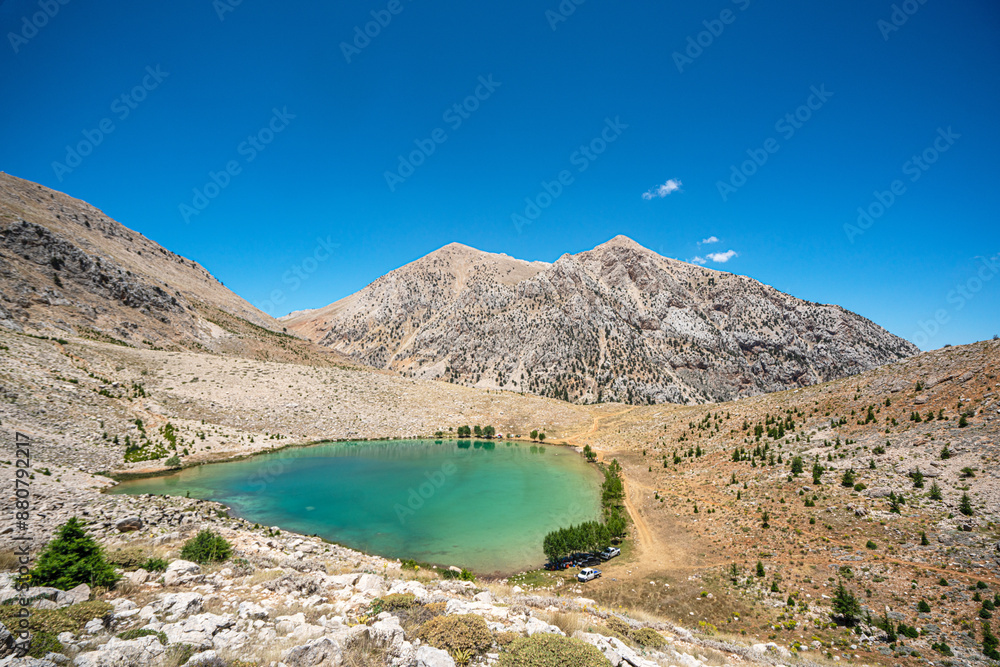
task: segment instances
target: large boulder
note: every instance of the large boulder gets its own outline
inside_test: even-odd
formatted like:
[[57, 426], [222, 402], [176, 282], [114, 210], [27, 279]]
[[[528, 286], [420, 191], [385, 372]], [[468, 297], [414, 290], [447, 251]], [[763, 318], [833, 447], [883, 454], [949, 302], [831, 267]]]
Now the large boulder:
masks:
[[362, 574], [354, 585], [357, 590], [376, 596], [382, 595], [386, 591], [385, 582], [381, 576], [370, 574]]
[[212, 650], [209, 650], [196, 653], [183, 665], [186, 667], [219, 667], [225, 664], [219, 657], [216, 651]]
[[97, 650], [83, 653], [77, 656], [73, 664], [77, 667], [132, 667], [155, 664], [164, 653], [164, 648], [155, 636], [145, 636], [132, 640], [124, 640], [114, 637]]
[[269, 614], [267, 609], [260, 605], [250, 601], [244, 601], [240, 603], [238, 610], [238, 617], [245, 619], [250, 619], [254, 620], [267, 618]]
[[565, 634], [561, 629], [554, 625], [551, 625], [535, 617], [529, 617], [525, 625], [525, 630], [529, 636], [539, 632], [564, 635]]
[[200, 593], [190, 592], [184, 593], [174, 593], [168, 594], [152, 605], [156, 611], [161, 611], [166, 617], [180, 617], [199, 612], [203, 608], [204, 598]]
[[166, 636], [170, 644], [186, 644], [202, 650], [212, 649], [213, 645], [212, 638], [220, 629], [230, 627], [235, 623], [231, 617], [209, 613], [205, 613], [189, 617], [177, 623], [163, 625], [161, 630]]
[[342, 662], [342, 649], [339, 643], [328, 637], [323, 637], [311, 641], [306, 644], [288, 649], [282, 656], [282, 662], [291, 667], [314, 667], [325, 664], [338, 665]]
[[455, 667], [455, 662], [446, 651], [425, 645], [422, 645], [417, 648], [416, 655], [416, 667]]
[[137, 531], [141, 529], [143, 525], [141, 519], [137, 516], [130, 516], [116, 522], [116, 529], [121, 533]]
[[379, 616], [379, 620], [370, 627], [370, 635], [372, 639], [381, 645], [390, 647], [392, 649], [396, 648], [404, 641], [404, 631], [401, 626], [398, 618], [383, 611]]
[[164, 584], [167, 586], [183, 583], [190, 580], [200, 572], [200, 566], [196, 563], [183, 560], [176, 560], [170, 563], [164, 575]]
[[13, 652], [15, 640], [13, 636], [1, 622], [0, 625], [0, 658], [6, 657]]
[[68, 591], [60, 591], [56, 597], [56, 603], [61, 606], [68, 606], [88, 601], [91, 594], [91, 588], [86, 584], [81, 584]]

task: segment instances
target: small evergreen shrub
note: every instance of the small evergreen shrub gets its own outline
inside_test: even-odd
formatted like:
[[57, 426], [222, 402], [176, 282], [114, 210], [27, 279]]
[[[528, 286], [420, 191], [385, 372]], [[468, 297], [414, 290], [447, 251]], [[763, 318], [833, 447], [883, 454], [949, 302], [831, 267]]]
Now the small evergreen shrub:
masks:
[[195, 537], [187, 541], [182, 548], [181, 555], [183, 559], [203, 564], [215, 561], [226, 561], [230, 556], [232, 551], [231, 546], [224, 538], [210, 530], [204, 529]]
[[575, 667], [610, 667], [611, 663], [596, 647], [583, 641], [549, 633], [537, 633], [529, 637], [522, 637], [512, 641], [501, 654], [498, 663], [500, 667], [563, 667], [571, 665]]
[[107, 562], [99, 545], [87, 534], [77, 518], [73, 517], [57, 529], [56, 537], [48, 543], [39, 557], [36, 566], [29, 574], [31, 586], [50, 586], [64, 590], [69, 590], [81, 584], [87, 584], [92, 587], [113, 587], [118, 578], [113, 566]]
[[145, 560], [140, 566], [141, 568], [151, 572], [162, 572], [166, 570], [169, 564], [164, 558], [150, 557]]

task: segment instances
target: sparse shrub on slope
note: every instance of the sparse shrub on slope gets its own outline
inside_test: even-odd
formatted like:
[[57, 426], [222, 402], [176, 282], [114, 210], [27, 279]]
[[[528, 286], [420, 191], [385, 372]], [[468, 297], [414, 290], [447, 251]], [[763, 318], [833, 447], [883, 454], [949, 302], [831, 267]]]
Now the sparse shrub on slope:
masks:
[[38, 631], [31, 636], [29, 649], [26, 655], [33, 658], [43, 658], [49, 653], [64, 653], [64, 647], [58, 639], [56, 634], [48, 631]]
[[484, 619], [480, 616], [473, 614], [457, 614], [459, 615], [436, 616], [428, 621], [420, 628], [418, 636], [433, 647], [445, 650], [450, 653], [461, 652], [482, 653], [491, 647], [493, 643], [493, 636]]
[[231, 554], [231, 547], [227, 540], [210, 530], [206, 529], [199, 532], [197, 536], [187, 541], [182, 548], [181, 555], [183, 559], [203, 564], [214, 561], [225, 561]]
[[575, 667], [611, 667], [610, 661], [594, 646], [583, 641], [549, 633], [537, 633], [529, 637], [523, 637], [512, 641], [500, 655], [499, 663], [500, 667], [563, 667], [571, 665]]

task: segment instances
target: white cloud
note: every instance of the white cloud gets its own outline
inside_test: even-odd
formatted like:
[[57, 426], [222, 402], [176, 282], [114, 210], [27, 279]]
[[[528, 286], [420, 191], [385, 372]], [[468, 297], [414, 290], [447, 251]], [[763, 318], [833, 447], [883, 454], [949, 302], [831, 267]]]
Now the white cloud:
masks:
[[718, 243], [719, 239], [713, 235], [699, 242], [698, 245]]
[[712, 261], [718, 263], [726, 263], [731, 259], [738, 256], [737, 252], [731, 249], [723, 253], [711, 253], [707, 255], [707, 258]]
[[682, 184], [681, 181], [674, 179], [669, 179], [663, 184], [655, 187], [642, 194], [642, 198], [647, 201], [656, 198], [664, 198], [674, 192], [679, 191]]
[[731, 249], [725, 252], [715, 253], [709, 253], [704, 256], [696, 256], [687, 261], [692, 264], [704, 265], [710, 262], [723, 264], [727, 262], [731, 259], [738, 256], [737, 252]]

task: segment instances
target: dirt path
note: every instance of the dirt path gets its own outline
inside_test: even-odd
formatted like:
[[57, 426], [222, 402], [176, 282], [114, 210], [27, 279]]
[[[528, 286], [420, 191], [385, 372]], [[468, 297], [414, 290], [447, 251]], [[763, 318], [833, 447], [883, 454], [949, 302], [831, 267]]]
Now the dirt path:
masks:
[[[638, 545], [637, 563], [643, 571], [661, 569], [666, 565], [663, 561], [663, 556], [669, 551], [655, 536], [635, 504], [634, 496], [636, 489], [649, 490], [647, 487], [626, 478], [624, 505], [636, 529]], [[593, 417], [593, 422], [589, 430], [566, 437], [564, 443], [581, 447], [578, 438], [592, 435], [598, 432], [602, 421], [634, 410], [634, 408], [628, 408], [623, 410]], [[597, 452], [598, 461], [602, 462], [606, 459], [604, 452]]]
[[563, 441], [566, 444], [577, 446], [581, 446], [577, 439], [578, 438], [591, 435], [598, 431], [602, 420], [628, 413], [636, 408], [629, 408], [615, 412], [594, 416], [592, 424], [589, 430], [574, 434], [566, 437]]

